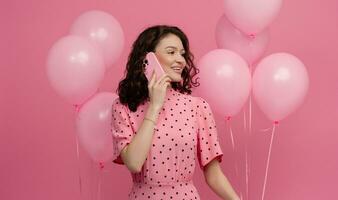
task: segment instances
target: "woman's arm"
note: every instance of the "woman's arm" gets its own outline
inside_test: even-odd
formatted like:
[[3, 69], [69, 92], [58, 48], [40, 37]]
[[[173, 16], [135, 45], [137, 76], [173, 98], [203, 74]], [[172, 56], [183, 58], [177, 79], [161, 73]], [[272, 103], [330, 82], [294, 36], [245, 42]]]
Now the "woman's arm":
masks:
[[158, 118], [159, 108], [150, 105], [145, 116], [148, 120], [144, 119], [137, 132], [137, 133], [132, 140], [129, 145], [126, 146], [121, 152], [121, 157], [123, 161], [126, 166], [132, 173], [136, 173], [140, 172], [145, 161], [148, 155], [152, 142], [155, 124]]
[[210, 188], [220, 197], [224, 200], [238, 200], [240, 199], [235, 192], [230, 183], [223, 173], [219, 164], [219, 162], [216, 158], [209, 163], [205, 166], [204, 171], [204, 176], [207, 183]]
[[154, 128], [157, 122], [157, 118], [159, 117], [159, 113], [163, 105], [167, 90], [167, 88], [170, 84], [170, 77], [166, 74], [162, 75], [157, 81], [154, 71], [152, 77], [148, 85], [148, 89], [150, 98], [150, 103], [146, 113], [143, 121], [136, 134], [133, 138], [131, 142], [122, 150], [121, 155], [123, 161], [129, 170], [134, 173], [140, 172], [145, 161], [148, 156], [149, 151], [151, 147], [154, 130]]

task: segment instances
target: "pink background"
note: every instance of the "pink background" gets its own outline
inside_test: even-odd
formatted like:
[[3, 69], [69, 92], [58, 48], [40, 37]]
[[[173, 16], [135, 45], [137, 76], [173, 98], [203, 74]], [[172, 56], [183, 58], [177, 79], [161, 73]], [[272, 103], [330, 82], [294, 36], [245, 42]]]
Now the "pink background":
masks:
[[[131, 44], [139, 32], [150, 24], [166, 23], [178, 25], [187, 33], [197, 60], [207, 52], [216, 48], [214, 33], [216, 22], [223, 13], [223, 0], [205, 1], [182, 1], [178, 0], [164, 1], [148, 0], [140, 1], [114, 0], [74, 0], [70, 1], [32, 0], [26, 1], [12, 0], [1, 2], [0, 10], [1, 40], [0, 50], [1, 60], [0, 87], [1, 91], [0, 104], [0, 153], [0, 198], [8, 200], [31, 199], [37, 200], [82, 199], [96, 199], [98, 179], [101, 175], [101, 199], [126, 199], [131, 183], [130, 175], [125, 167], [107, 163], [105, 169], [99, 174], [98, 166], [91, 162], [84, 150], [80, 147], [80, 162], [77, 158], [74, 119], [75, 113], [72, 107], [55, 93], [50, 86], [45, 73], [46, 56], [51, 45], [59, 38], [66, 35], [73, 20], [85, 11], [97, 9], [109, 12], [122, 24], [126, 38], [126, 44], [122, 55], [113, 69], [106, 76], [100, 87], [100, 91], [114, 91], [121, 76]], [[271, 41], [266, 55], [276, 52], [288, 52], [300, 58], [306, 65], [310, 78], [310, 89], [304, 104], [277, 127], [275, 142], [273, 146], [265, 199], [282, 200], [297, 200], [338, 199], [338, 130], [336, 121], [338, 117], [338, 62], [337, 58], [338, 46], [338, 0], [285, 0], [281, 12], [271, 26]], [[263, 132], [259, 130], [271, 127], [270, 123], [253, 101], [252, 116], [253, 134], [249, 151], [251, 160], [250, 187], [249, 195], [252, 200], [260, 199], [271, 131]], [[239, 152], [233, 154], [231, 148], [229, 131], [220, 116], [216, 116], [223, 149], [225, 153], [222, 164], [223, 169], [237, 191], [244, 191], [243, 145], [239, 144], [248, 132], [244, 130], [243, 111], [232, 120], [232, 127]], [[219, 199], [208, 187], [204, 181], [201, 171], [198, 167], [194, 181], [203, 199]], [[234, 161], [239, 163], [240, 177], [235, 176]], [[79, 188], [79, 166], [82, 180], [82, 193]], [[247, 116], [248, 108], [246, 104], [245, 111]]]

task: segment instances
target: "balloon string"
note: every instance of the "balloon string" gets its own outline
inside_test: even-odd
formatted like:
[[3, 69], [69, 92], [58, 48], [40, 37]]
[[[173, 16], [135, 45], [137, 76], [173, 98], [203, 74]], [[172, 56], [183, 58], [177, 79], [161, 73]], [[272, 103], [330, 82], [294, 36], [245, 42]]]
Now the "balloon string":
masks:
[[[79, 139], [77, 133], [76, 135], [76, 146], [77, 154], [78, 164], [79, 180], [80, 196], [81, 198], [82, 196], [82, 182], [81, 178], [80, 163], [79, 148]], [[73, 104], [75, 111], [75, 118], [76, 118], [78, 114], [80, 109], [80, 105], [76, 104], [74, 106]]]
[[98, 190], [98, 200], [100, 200], [101, 186], [101, 174], [100, 176], [101, 172], [100, 170], [99, 174], [100, 172], [99, 177]]
[[[252, 90], [250, 90], [249, 95], [249, 135], [251, 135], [252, 123]], [[251, 63], [249, 66], [250, 75], [252, 78], [252, 67], [253, 67]]]
[[252, 100], [251, 95], [250, 93], [249, 100], [249, 137], [251, 135], [252, 123]]
[[[248, 134], [249, 132], [247, 139], [245, 149], [245, 163], [246, 171], [245, 169], [246, 181], [246, 194], [248, 200], [249, 198], [249, 182], [250, 170], [249, 172], [250, 167], [248, 161], [248, 148], [250, 140], [250, 138], [252, 135], [251, 130], [252, 132], [252, 96], [250, 91], [249, 98], [249, 127]], [[251, 73], [252, 67], [250, 64], [250, 75]]]
[[79, 180], [79, 184], [80, 196], [82, 200], [82, 186], [81, 171], [80, 163], [79, 148], [79, 143], [77, 135], [76, 138], [76, 148], [77, 152], [78, 166]]
[[91, 162], [91, 181], [90, 185], [91, 191], [91, 199], [94, 200], [94, 191], [93, 186], [94, 178], [95, 178], [93, 174], [93, 161], [91, 160], [90, 164]]
[[[248, 149], [247, 150], [248, 143], [248, 139], [245, 143], [245, 176], [246, 174], [245, 180], [246, 186], [245, 184], [246, 188], [246, 196], [248, 199], [248, 156], [247, 158], [248, 152], [247, 153]], [[246, 115], [246, 109], [244, 109], [244, 116], [243, 120], [244, 128], [244, 132], [247, 132], [247, 128], [246, 123], [247, 125], [246, 117], [247, 113]]]
[[246, 177], [246, 196], [248, 200], [249, 198], [249, 183], [248, 168], [248, 156], [247, 149], [246, 147], [245, 158], [246, 162], [245, 165], [246, 169], [245, 167]]
[[273, 128], [264, 128], [266, 129], [261, 129], [258, 131], [262, 132], [266, 132], [271, 130]]
[[100, 170], [98, 174], [98, 185], [97, 192], [98, 190], [97, 196], [97, 200], [100, 200], [101, 184], [101, 169], [103, 168], [100, 168]]
[[[235, 145], [233, 133], [230, 121], [231, 117], [227, 117], [227, 121], [229, 121], [229, 126], [231, 139], [232, 147], [234, 155], [235, 155], [236, 152], [235, 149]], [[238, 181], [239, 179], [238, 165], [237, 161], [236, 156], [235, 157], [235, 171], [237, 179]], [[242, 195], [243, 197], [241, 190], [240, 193], [240, 194], [242, 200]]]
[[232, 148], [234, 153], [235, 153], [235, 146], [233, 134], [230, 122], [229, 123], [229, 127], [231, 139]]
[[101, 196], [101, 184], [102, 174], [104, 170], [103, 171], [104, 167], [104, 163], [103, 162], [99, 162], [99, 175], [98, 180], [99, 178], [98, 187], [98, 192], [97, 199], [100, 200]]
[[265, 173], [264, 183], [263, 186], [262, 198], [260, 199], [264, 200], [266, 185], [268, 173], [269, 165], [270, 161], [271, 153], [272, 146], [275, 132], [275, 127], [277, 123], [274, 123], [273, 125], [271, 138], [269, 148], [269, 150], [267, 162]]
[[[227, 120], [229, 123], [229, 128], [231, 140], [232, 148], [234, 155], [235, 153], [235, 146], [233, 134], [231, 127], [230, 120], [232, 118], [228, 117], [227, 116]], [[236, 176], [238, 176], [238, 174], [237, 165], [235, 168], [236, 172]]]
[[[249, 171], [248, 154], [248, 148], [250, 140], [251, 134], [251, 122], [252, 118], [251, 105], [251, 93], [250, 91], [249, 98], [249, 121], [247, 122], [247, 114], [246, 109], [244, 109], [244, 116], [243, 120], [244, 128], [244, 133], [245, 131], [246, 133], [248, 128], [248, 135], [246, 138], [245, 147], [245, 180], [246, 194], [247, 200], [249, 197]], [[248, 122], [249, 124], [249, 126], [247, 128], [247, 124]], [[249, 67], [251, 68], [251, 66]], [[249, 70], [251, 71], [251, 69]]]
[[[233, 132], [231, 126], [231, 124], [229, 124], [230, 128], [230, 132], [232, 144], [233, 151], [234, 155], [236, 153], [235, 149], [235, 145], [234, 141]], [[237, 159], [235, 159], [235, 166], [236, 174], [237, 178], [239, 178], [238, 169], [237, 163]]]
[[247, 125], [246, 114], [246, 110], [244, 109], [243, 123], [244, 127], [244, 131], [246, 132], [247, 128], [246, 123]]

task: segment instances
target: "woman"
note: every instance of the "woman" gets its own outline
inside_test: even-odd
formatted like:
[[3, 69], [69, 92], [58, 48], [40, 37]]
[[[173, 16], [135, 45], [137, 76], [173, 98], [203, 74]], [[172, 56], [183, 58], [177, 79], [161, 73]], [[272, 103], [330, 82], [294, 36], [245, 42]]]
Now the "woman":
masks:
[[[222, 172], [219, 164], [223, 154], [218, 141], [215, 123], [212, 112], [207, 102], [203, 98], [191, 96], [191, 88], [199, 85], [191, 79], [198, 73], [193, 61], [193, 57], [190, 51], [187, 37], [179, 28], [170, 26], [153, 26], [143, 31], [134, 43], [126, 67], [126, 76], [119, 84], [118, 90], [119, 98], [113, 102], [112, 111], [112, 132], [114, 144], [113, 162], [120, 164], [125, 164], [132, 174], [133, 186], [128, 199], [180, 200], [185, 199], [201, 199], [192, 181], [196, 158], [204, 174], [206, 182], [216, 194], [225, 200], [239, 199], [227, 179]], [[147, 52], [154, 52], [166, 73], [158, 78], [154, 72], [149, 82], [146, 77], [144, 60]]]

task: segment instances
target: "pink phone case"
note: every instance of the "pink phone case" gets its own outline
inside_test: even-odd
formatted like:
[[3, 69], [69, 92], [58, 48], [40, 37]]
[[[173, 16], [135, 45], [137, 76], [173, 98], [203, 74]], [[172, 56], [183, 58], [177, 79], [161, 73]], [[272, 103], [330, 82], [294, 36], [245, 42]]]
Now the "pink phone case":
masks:
[[156, 75], [157, 79], [165, 73], [162, 67], [157, 59], [155, 54], [152, 52], [148, 52], [146, 56], [146, 60], [145, 65], [146, 63], [145, 74], [146, 76], [149, 81], [151, 80], [152, 71], [155, 70]]

